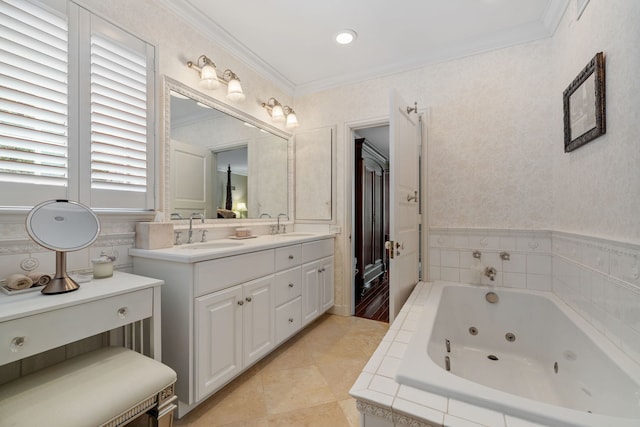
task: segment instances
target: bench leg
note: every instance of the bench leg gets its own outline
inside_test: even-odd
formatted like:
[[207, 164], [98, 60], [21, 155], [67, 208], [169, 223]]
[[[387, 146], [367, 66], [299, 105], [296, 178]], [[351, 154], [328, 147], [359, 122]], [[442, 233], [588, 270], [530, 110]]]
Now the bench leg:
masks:
[[178, 399], [174, 394], [174, 387], [171, 385], [159, 393], [158, 398], [158, 405], [149, 411], [148, 410], [149, 418], [149, 427], [173, 427], [173, 414], [177, 406], [174, 402]]

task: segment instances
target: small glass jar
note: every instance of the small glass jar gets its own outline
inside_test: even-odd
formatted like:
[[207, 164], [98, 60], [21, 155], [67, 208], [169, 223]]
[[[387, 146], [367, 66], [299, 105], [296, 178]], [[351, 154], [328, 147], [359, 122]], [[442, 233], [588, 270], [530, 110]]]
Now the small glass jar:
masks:
[[93, 266], [93, 278], [96, 279], [112, 277], [113, 273], [113, 263], [114, 259], [104, 253], [101, 253], [100, 257], [92, 260]]

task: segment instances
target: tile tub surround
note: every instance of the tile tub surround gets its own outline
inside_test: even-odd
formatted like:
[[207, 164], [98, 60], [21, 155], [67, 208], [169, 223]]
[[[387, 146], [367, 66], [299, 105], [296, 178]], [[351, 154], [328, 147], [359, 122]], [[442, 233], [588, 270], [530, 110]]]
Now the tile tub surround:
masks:
[[431, 284], [422, 282], [417, 285], [349, 392], [356, 400], [356, 405], [361, 415], [361, 426], [366, 427], [488, 427], [543, 427], [542, 425], [503, 414], [499, 412], [480, 407], [397, 383], [395, 379], [395, 374], [409, 342], [417, 327]]
[[[548, 231], [483, 229], [435, 229], [430, 229], [428, 257], [429, 257], [428, 280], [439, 280], [476, 284], [492, 285], [537, 290], [551, 290], [552, 259], [551, 254], [552, 233]], [[482, 273], [485, 266], [496, 268], [497, 273], [493, 283]], [[509, 261], [500, 259], [500, 252], [507, 252], [510, 257]], [[480, 260], [473, 257], [473, 251], [480, 251]]]
[[[564, 301], [634, 360], [640, 364], [640, 317], [637, 312], [640, 305], [640, 245], [631, 243], [559, 231], [531, 230], [432, 228], [430, 232], [428, 254], [429, 261], [428, 280], [445, 280], [458, 282], [551, 291]], [[496, 281], [492, 283], [482, 273], [479, 266], [491, 266], [497, 269]], [[504, 250], [510, 254], [510, 261], [503, 261], [499, 256]], [[482, 252], [479, 264], [472, 255], [475, 250]]]

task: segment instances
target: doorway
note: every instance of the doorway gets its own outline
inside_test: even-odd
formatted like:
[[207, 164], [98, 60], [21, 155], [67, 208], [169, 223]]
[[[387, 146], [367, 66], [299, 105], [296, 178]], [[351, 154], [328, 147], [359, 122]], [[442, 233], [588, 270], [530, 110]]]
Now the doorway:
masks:
[[385, 124], [353, 131], [354, 167], [353, 233], [354, 263], [354, 316], [387, 322], [389, 321], [389, 294], [388, 255], [384, 245], [389, 236], [389, 126]]

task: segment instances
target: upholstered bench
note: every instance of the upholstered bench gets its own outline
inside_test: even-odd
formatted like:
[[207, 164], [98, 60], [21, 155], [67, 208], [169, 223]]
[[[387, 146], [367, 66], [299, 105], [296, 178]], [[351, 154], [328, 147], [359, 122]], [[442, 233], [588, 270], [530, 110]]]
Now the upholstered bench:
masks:
[[0, 427], [55, 427], [69, 427], [121, 426], [147, 412], [152, 426], [172, 427], [175, 404], [174, 385], [177, 374], [170, 368], [155, 360], [128, 349], [117, 347], [107, 347], [72, 358], [0, 386]]

